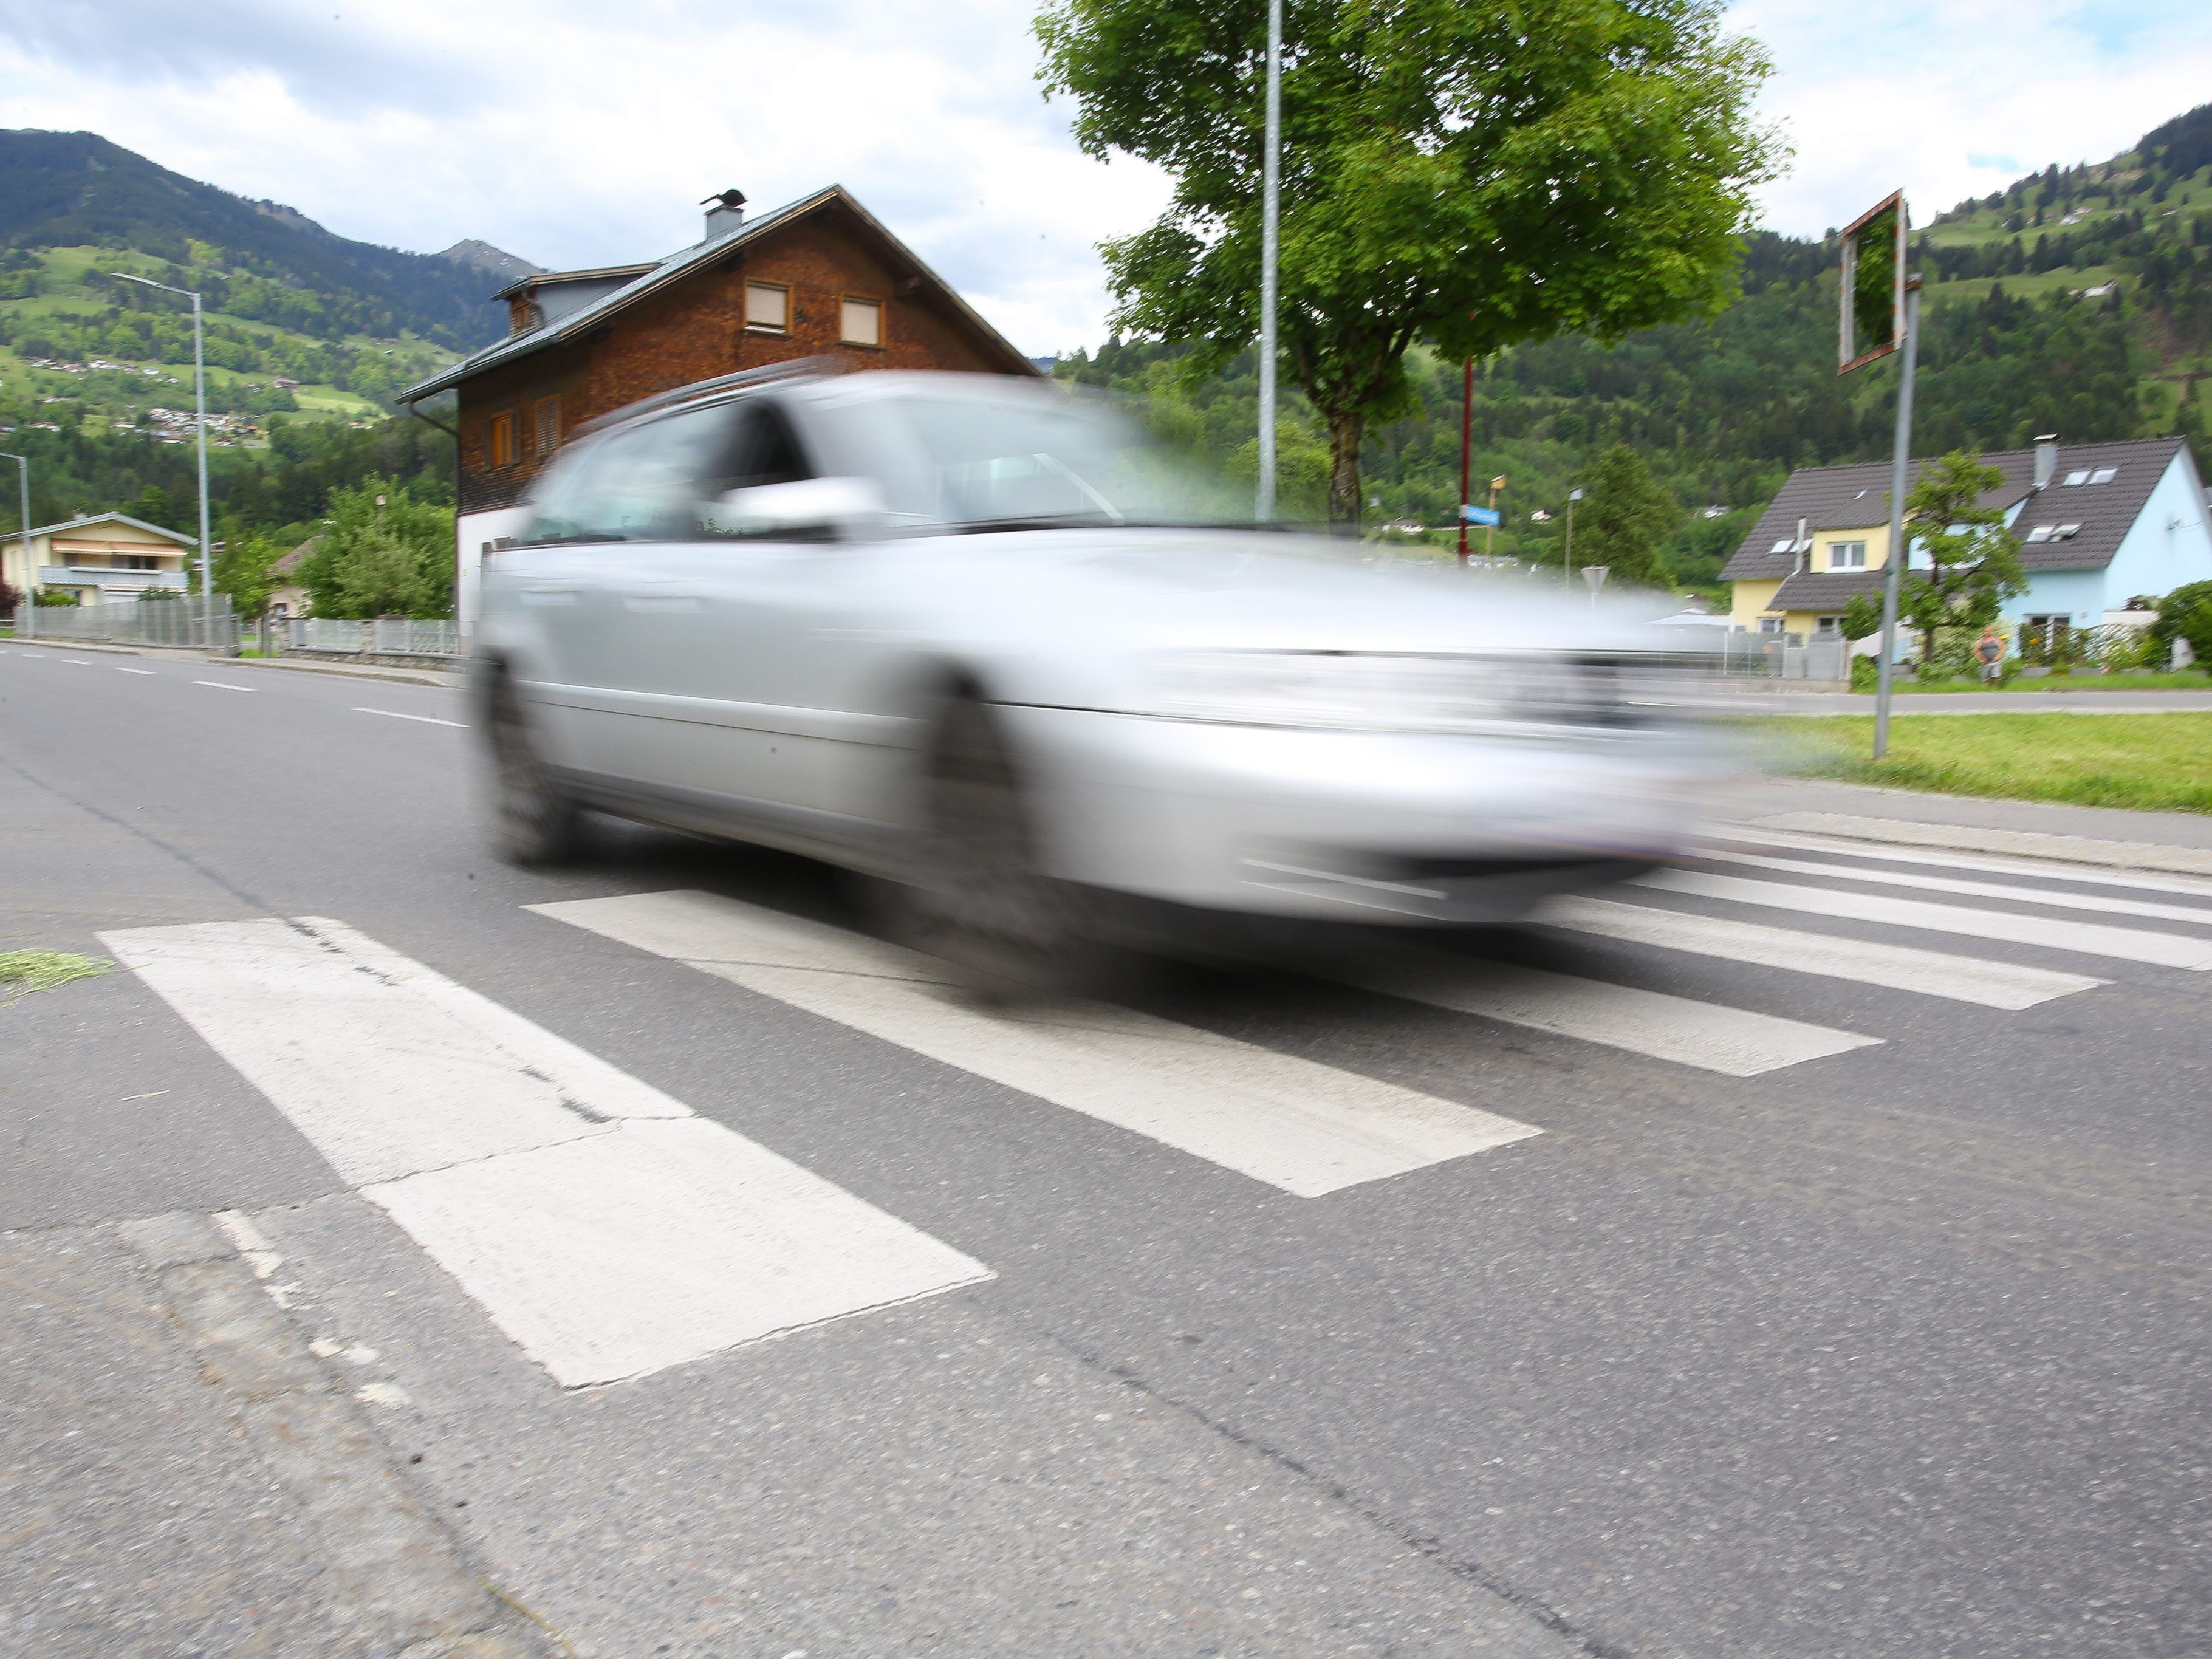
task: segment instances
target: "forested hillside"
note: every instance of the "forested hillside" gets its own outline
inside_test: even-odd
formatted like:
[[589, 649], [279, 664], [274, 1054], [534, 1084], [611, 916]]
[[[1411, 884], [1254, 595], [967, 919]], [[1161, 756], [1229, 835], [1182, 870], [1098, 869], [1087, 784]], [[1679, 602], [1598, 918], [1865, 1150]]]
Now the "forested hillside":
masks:
[[[1914, 263], [1928, 281], [1915, 449], [2016, 447], [2048, 430], [2075, 441], [2183, 431], [2207, 459], [2212, 418], [2197, 381], [2212, 370], [2212, 105], [2155, 129], [2132, 152], [2095, 165], [2050, 168], [1990, 197], [1922, 217]], [[1835, 374], [1835, 243], [1758, 234], [1745, 250], [1740, 301], [1714, 320], [1642, 331], [1612, 349], [1572, 337], [1524, 346], [1479, 366], [1472, 411], [1478, 489], [1497, 473], [1508, 478], [1496, 551], [1557, 560], [1565, 495], [1598, 453], [1620, 442], [1636, 447], [1683, 509], [1666, 552], [1675, 577], [1707, 582], [1792, 467], [1869, 459], [1888, 453], [1895, 367]], [[1419, 409], [1371, 432], [1363, 459], [1370, 527], [1451, 523], [1459, 487], [1462, 366], [1425, 359], [1416, 368]], [[1250, 476], [1256, 376], [1250, 358], [1195, 388], [1180, 383], [1173, 343], [1117, 342], [1060, 362], [1063, 378], [1149, 394], [1158, 430]], [[1281, 434], [1287, 509], [1320, 517], [1325, 450], [1311, 412], [1293, 403]]]
[[488, 304], [486, 273], [458, 259], [381, 247], [339, 237], [289, 208], [241, 198], [184, 177], [93, 134], [0, 131], [0, 248], [15, 250], [85, 246], [131, 249], [173, 264], [201, 269], [210, 308], [324, 339], [412, 333], [455, 349], [471, 349], [495, 337], [501, 320]]

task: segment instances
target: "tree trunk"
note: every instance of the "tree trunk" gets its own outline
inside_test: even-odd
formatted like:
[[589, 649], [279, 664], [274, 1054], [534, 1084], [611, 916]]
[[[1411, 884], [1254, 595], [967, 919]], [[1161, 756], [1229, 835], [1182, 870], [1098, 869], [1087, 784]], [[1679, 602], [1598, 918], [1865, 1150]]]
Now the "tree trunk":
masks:
[[1334, 533], [1357, 538], [1358, 534], [1362, 501], [1358, 453], [1364, 431], [1364, 416], [1357, 412], [1334, 411], [1327, 413], [1330, 447], [1328, 510], [1330, 530]]

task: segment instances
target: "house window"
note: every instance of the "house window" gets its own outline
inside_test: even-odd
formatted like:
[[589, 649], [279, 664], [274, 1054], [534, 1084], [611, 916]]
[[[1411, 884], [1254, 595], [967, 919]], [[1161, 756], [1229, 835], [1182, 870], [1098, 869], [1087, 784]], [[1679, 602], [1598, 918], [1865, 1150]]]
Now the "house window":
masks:
[[154, 570], [159, 568], [157, 559], [152, 556], [116, 554], [111, 556], [111, 562], [115, 568], [136, 570]]
[[536, 450], [541, 455], [550, 454], [559, 447], [561, 424], [559, 399], [557, 396], [538, 399], [534, 410]]
[[1759, 620], [1759, 632], [1764, 635], [1778, 635], [1783, 632], [1784, 617], [1774, 616], [1762, 616]]
[[875, 347], [882, 346], [882, 306], [880, 301], [846, 298], [842, 302], [842, 340], [844, 343]]
[[745, 326], [750, 331], [781, 333], [788, 327], [789, 298], [787, 288], [780, 285], [749, 281], [745, 291]]
[[2063, 480], [2061, 487], [2081, 487], [2089, 482], [2092, 475], [2090, 469], [2082, 469], [2071, 471]]
[[2088, 482], [2092, 484], [2104, 484], [2112, 482], [2117, 475], [2117, 466], [2100, 466], [2094, 470]]
[[1815, 617], [1814, 638], [1832, 638], [1839, 636], [1842, 617], [1838, 615], [1824, 615]]
[[510, 413], [502, 413], [491, 417], [488, 423], [487, 438], [488, 465], [495, 469], [512, 465], [517, 459], [514, 416]]
[[1830, 571], [1863, 570], [1867, 566], [1867, 544], [1863, 541], [1832, 543], [1829, 550], [1828, 568]]

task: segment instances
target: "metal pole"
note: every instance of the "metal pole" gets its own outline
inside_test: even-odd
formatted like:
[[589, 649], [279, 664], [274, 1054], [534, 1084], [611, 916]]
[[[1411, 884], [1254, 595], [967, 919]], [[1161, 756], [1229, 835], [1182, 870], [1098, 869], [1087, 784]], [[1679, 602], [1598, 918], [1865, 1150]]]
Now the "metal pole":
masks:
[[1471, 482], [1471, 429], [1473, 362], [1470, 355], [1465, 359], [1463, 371], [1462, 441], [1459, 522], [1457, 551], [1458, 561], [1464, 566], [1468, 557], [1466, 507], [1470, 502]]
[[1255, 520], [1263, 524], [1274, 520], [1276, 491], [1277, 318], [1279, 298], [1279, 243], [1282, 0], [1270, 0], [1265, 101], [1258, 432], [1258, 478], [1255, 494]]
[[204, 380], [202, 307], [201, 295], [197, 291], [191, 294], [195, 346], [195, 370], [197, 410], [199, 559], [203, 605], [211, 597], [211, 577], [207, 461], [207, 419]]
[[0, 452], [0, 456], [18, 461], [21, 496], [21, 543], [23, 587], [17, 608], [18, 630], [25, 638], [35, 638], [35, 618], [33, 613], [33, 578], [30, 547], [30, 503], [27, 483], [27, 457]]
[[1582, 498], [1583, 491], [1578, 488], [1571, 491], [1568, 498], [1565, 548], [1563, 553], [1563, 585], [1566, 592], [1571, 595], [1573, 568], [1571, 562], [1571, 536], [1574, 504]]
[[1894, 432], [1887, 556], [1886, 561], [1873, 759], [1883, 758], [1887, 746], [1901, 570], [1908, 556], [1903, 532], [1905, 482], [1909, 465], [1921, 287], [1917, 277], [1907, 278], [1903, 356]]

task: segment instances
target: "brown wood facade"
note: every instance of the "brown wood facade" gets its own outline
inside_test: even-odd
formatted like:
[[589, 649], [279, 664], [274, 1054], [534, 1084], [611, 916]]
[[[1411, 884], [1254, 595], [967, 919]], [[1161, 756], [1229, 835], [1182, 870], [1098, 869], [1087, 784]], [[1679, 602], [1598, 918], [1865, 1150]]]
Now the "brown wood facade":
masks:
[[[460, 510], [466, 514], [512, 506], [562, 443], [582, 423], [656, 393], [720, 375], [805, 357], [826, 357], [848, 368], [898, 368], [1035, 374], [1033, 367], [839, 190], [736, 239], [727, 256], [708, 258], [653, 290], [611, 305], [604, 318], [580, 331], [488, 365], [458, 383]], [[784, 327], [747, 322], [750, 285], [784, 290]], [[878, 344], [847, 341], [848, 301], [877, 305]]]

